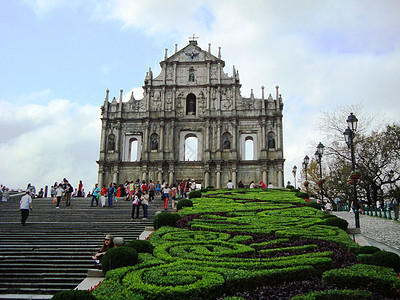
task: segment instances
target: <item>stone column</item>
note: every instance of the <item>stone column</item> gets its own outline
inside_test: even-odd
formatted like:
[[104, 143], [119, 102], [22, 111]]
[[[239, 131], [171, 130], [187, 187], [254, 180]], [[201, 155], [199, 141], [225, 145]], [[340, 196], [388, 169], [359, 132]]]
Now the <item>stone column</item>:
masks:
[[266, 183], [267, 186], [268, 184], [268, 182], [267, 173], [265, 169], [262, 171], [262, 179], [264, 183]]
[[235, 189], [237, 186], [237, 172], [236, 167], [232, 167], [232, 184], [233, 182]]
[[163, 153], [164, 151], [164, 128], [165, 124], [164, 126], [164, 121], [161, 121], [160, 124], [160, 142], [159, 146], [160, 148], [160, 152]]
[[112, 182], [118, 184], [118, 172], [119, 174], [118, 166], [114, 166], [113, 169], [113, 178]]
[[170, 184], [174, 183], [174, 172], [170, 170], [169, 172], [169, 176], [168, 183]]
[[204, 187], [206, 187], [210, 185], [210, 172], [207, 168], [204, 172]]
[[98, 177], [98, 185], [101, 189], [104, 183], [103, 180], [104, 182], [104, 170], [103, 166], [99, 166]]
[[221, 188], [221, 171], [220, 166], [218, 163], [216, 170], [216, 188]]
[[118, 121], [116, 127], [116, 135], [115, 148], [115, 152], [118, 153], [120, 152], [121, 147], [120, 143], [121, 145], [121, 123], [122, 122]]
[[161, 185], [162, 179], [162, 167], [160, 167], [159, 166], [158, 170], [157, 174], [158, 172], [157, 181], [159, 181]]

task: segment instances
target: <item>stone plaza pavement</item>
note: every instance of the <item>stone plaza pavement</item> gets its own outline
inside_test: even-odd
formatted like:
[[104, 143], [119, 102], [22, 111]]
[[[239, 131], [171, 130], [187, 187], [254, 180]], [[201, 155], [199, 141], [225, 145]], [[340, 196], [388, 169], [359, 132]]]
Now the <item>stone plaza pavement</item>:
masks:
[[[400, 222], [379, 217], [364, 215], [360, 214], [360, 226], [361, 234], [372, 246], [376, 246], [384, 250], [394, 252], [400, 255]], [[344, 212], [336, 212], [336, 211], [332, 213], [341, 218], [346, 220], [349, 224], [349, 228], [355, 228], [355, 218], [354, 213]]]

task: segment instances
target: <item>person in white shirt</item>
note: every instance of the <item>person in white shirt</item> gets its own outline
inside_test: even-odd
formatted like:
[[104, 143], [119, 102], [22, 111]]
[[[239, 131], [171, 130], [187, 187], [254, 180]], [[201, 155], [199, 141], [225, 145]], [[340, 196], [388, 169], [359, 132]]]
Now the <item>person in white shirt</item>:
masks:
[[57, 201], [56, 208], [59, 208], [59, 205], [62, 198], [62, 193], [63, 195], [64, 189], [62, 188], [62, 184], [60, 183], [57, 187], [55, 192], [56, 192]]
[[270, 182], [269, 181], [268, 188], [274, 188], [273, 184]]
[[191, 182], [190, 187], [190, 191], [192, 191], [196, 190], [196, 183], [194, 179], [192, 179]]
[[229, 189], [233, 189], [234, 187], [234, 185], [230, 179], [227, 184], [227, 188]]
[[326, 211], [332, 211], [332, 204], [328, 201], [325, 206]]
[[255, 188], [254, 180], [253, 182], [252, 180], [249, 187], [252, 189]]
[[21, 198], [20, 202], [21, 220], [21, 224], [24, 226], [29, 215], [29, 211], [32, 211], [32, 199], [30, 195], [30, 191], [28, 190], [27, 190], [25, 195]]

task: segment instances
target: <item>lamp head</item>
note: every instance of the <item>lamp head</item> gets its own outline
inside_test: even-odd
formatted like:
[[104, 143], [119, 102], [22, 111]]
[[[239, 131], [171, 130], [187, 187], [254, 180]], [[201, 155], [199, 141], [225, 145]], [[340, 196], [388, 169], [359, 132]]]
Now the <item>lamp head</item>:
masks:
[[303, 158], [305, 159], [303, 160], [306, 165], [310, 164], [309, 163], [309, 157], [307, 155]]
[[320, 142], [319, 143], [317, 147], [317, 152], [321, 155], [323, 154], [325, 146]]
[[353, 112], [352, 114], [351, 112], [347, 119], [347, 121], [346, 121], [350, 129], [354, 132], [357, 130], [357, 126], [358, 120], [354, 114], [353, 116]]

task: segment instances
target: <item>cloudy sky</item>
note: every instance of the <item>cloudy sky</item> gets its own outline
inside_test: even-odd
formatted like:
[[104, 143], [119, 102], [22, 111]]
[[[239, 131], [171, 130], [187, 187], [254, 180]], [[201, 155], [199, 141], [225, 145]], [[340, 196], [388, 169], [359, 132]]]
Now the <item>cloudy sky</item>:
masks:
[[285, 180], [292, 180], [291, 170], [294, 164], [300, 167], [304, 156], [313, 154], [322, 134], [315, 128], [322, 111], [331, 111], [341, 105], [360, 104], [365, 111], [389, 122], [398, 121], [400, 113], [400, 1], [394, 0], [293, 1], [277, 0], [222, 1], [92, 0], [0, 0], [0, 67], [0, 182], [12, 188], [24, 188], [29, 181], [38, 187], [49, 185], [66, 176], [75, 186], [81, 178], [88, 189], [97, 181], [97, 166], [100, 132], [100, 107], [104, 100], [106, 88], [110, 89], [110, 96], [118, 98], [120, 88], [127, 94], [133, 90], [138, 100], [146, 71], [151, 67], [155, 76], [159, 73], [159, 62], [163, 60], [165, 47], [171, 55], [177, 42], [179, 50], [188, 44], [189, 36], [196, 34], [200, 48], [207, 49], [210, 42], [213, 55], [221, 46], [222, 56], [226, 63], [225, 71], [231, 76], [233, 64], [239, 70], [243, 96], [249, 96], [252, 88], [256, 97], [261, 97], [261, 86], [265, 86], [267, 95], [278, 85], [284, 101], [284, 132]]

